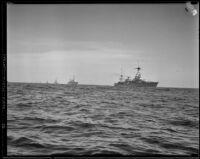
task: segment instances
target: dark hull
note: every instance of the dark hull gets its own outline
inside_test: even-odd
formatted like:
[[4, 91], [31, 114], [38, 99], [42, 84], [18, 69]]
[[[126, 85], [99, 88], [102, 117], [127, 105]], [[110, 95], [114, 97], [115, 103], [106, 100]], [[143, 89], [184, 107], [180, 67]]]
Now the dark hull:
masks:
[[68, 81], [67, 86], [77, 86], [78, 84], [78, 82], [69, 82]]
[[139, 88], [137, 87], [142, 88], [140, 87], [144, 88], [142, 87], [146, 88], [148, 87], [149, 88], [153, 88], [157, 87], [158, 83], [159, 82], [141, 82], [143, 83], [136, 82], [126, 83], [122, 83], [118, 82], [117, 84], [116, 82], [114, 86], [119, 87], [127, 88], [125, 87], [130, 88]]

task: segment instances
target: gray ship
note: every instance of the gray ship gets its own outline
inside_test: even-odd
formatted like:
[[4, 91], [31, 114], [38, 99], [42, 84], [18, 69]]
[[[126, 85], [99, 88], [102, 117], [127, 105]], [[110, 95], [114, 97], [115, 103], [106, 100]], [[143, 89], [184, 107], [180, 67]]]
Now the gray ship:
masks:
[[58, 84], [57, 79], [54, 81], [54, 84]]
[[120, 81], [114, 84], [114, 86], [118, 87], [127, 88], [131, 88], [146, 87], [144, 88], [148, 87], [153, 88], [157, 87], [158, 83], [159, 82], [149, 81], [148, 81], [141, 79], [141, 75], [140, 71], [141, 69], [139, 66], [135, 69], [137, 69], [137, 72], [134, 79], [131, 80], [129, 76], [127, 79], [123, 80], [123, 76], [121, 73], [120, 77]]
[[78, 84], [79, 83], [75, 81], [75, 77], [73, 75], [73, 79], [68, 82], [67, 85], [72, 86], [77, 86]]

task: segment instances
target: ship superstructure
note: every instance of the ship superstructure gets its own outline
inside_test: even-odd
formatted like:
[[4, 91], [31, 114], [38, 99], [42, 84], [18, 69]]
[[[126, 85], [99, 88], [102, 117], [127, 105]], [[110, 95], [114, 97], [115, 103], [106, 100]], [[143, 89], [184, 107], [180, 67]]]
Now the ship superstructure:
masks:
[[78, 84], [79, 83], [75, 81], [75, 76], [72, 77], [74, 78], [70, 80], [67, 84], [68, 85], [73, 86], [77, 86]]
[[57, 79], [54, 81], [54, 84], [58, 84]]
[[115, 83], [114, 86], [119, 87], [126, 87], [130, 88], [141, 87], [157, 87], [158, 83], [159, 82], [149, 81], [148, 81], [141, 79], [141, 75], [140, 71], [141, 69], [139, 66], [135, 69], [137, 69], [137, 72], [134, 78], [131, 81], [130, 77], [128, 77], [124, 80], [123, 81], [123, 76], [121, 73], [120, 77], [119, 82]]

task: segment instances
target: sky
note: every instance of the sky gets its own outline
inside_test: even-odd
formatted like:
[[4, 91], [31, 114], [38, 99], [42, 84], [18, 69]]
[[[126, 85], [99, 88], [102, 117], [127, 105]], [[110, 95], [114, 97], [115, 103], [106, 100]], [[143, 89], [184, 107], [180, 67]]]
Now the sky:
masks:
[[[185, 3], [181, 4], [64, 4], [50, 4], [31, 5], [11, 4], [7, 4], [7, 80], [13, 82], [53, 82], [56, 80], [60, 83], [67, 83], [74, 75], [76, 80], [81, 84], [112, 85], [118, 81], [121, 70], [124, 75], [134, 78], [138, 64], [142, 68], [141, 73], [143, 79], [150, 81], [159, 81], [158, 87], [172, 87], [199, 88], [199, 30], [199, 14], [194, 16], [185, 10]], [[199, 5], [194, 6], [199, 12]]]

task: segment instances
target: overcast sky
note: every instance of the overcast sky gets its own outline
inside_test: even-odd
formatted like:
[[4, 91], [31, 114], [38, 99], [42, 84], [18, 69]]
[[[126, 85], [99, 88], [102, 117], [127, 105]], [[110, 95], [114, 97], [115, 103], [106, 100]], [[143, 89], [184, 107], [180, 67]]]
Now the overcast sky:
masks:
[[136, 72], [137, 62], [139, 62], [143, 79], [154, 81], [159, 81], [158, 87], [199, 87], [199, 73], [198, 64], [199, 66], [198, 43], [199, 15], [193, 16], [185, 11], [185, 4], [111, 4], [104, 5], [100, 4], [56, 5], [19, 5], [9, 4], [7, 10], [7, 67], [8, 81], [19, 82], [52, 82], [56, 79], [61, 83], [67, 83], [74, 73], [77, 81], [81, 84], [89, 84], [112, 85], [118, 81], [121, 67], [124, 75], [134, 77]]

